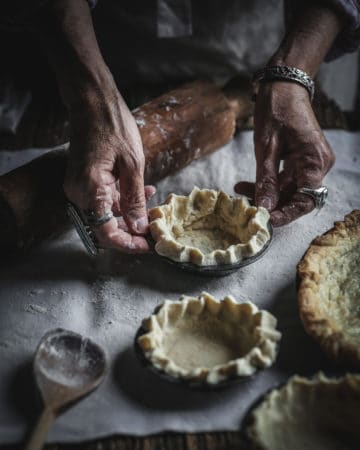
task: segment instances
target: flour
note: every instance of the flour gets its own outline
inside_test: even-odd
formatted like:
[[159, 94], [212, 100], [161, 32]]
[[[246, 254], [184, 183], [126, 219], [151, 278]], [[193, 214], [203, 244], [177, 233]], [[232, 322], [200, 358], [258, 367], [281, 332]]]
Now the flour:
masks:
[[26, 304], [24, 308], [25, 311], [35, 314], [39, 313], [40, 314], [46, 314], [48, 310], [44, 307], [40, 305], [34, 304]]
[[[109, 375], [99, 390], [61, 416], [49, 435], [49, 442], [70, 442], [97, 438], [100, 430], [103, 435], [120, 434], [146, 435], [165, 431], [194, 432], [223, 430], [237, 431], [249, 406], [267, 389], [284, 381], [293, 373], [312, 373], [325, 368], [330, 374], [334, 369], [325, 358], [319, 348], [305, 333], [298, 315], [295, 280], [297, 264], [313, 238], [331, 228], [334, 220], [342, 220], [344, 215], [360, 205], [360, 167], [352, 161], [360, 155], [360, 134], [335, 131], [325, 133], [337, 156], [336, 165], [323, 183], [329, 187], [329, 200], [319, 215], [311, 213], [290, 225], [274, 231], [274, 237], [269, 249], [259, 261], [225, 278], [206, 278], [180, 271], [153, 254], [130, 256], [107, 251], [94, 259], [87, 254], [74, 230], [56, 241], [48, 242], [25, 258], [9, 264], [0, 272], [0, 342], [10, 344], [0, 348], [0, 443], [18, 442], [28, 424], [24, 415], [15, 414], [9, 396], [21, 366], [31, 360], [41, 338], [48, 330], [60, 327], [69, 329], [89, 337], [107, 349], [110, 363]], [[213, 393], [191, 392], [159, 380], [140, 365], [133, 351], [134, 336], [143, 318], [149, 316], [157, 305], [168, 299], [177, 300], [182, 293], [197, 297], [204, 290], [221, 299], [229, 293], [240, 302], [251, 299], [259, 308], [268, 310], [278, 318], [278, 325], [283, 337], [277, 362], [271, 369], [266, 369], [244, 384], [232, 389]], [[255, 164], [251, 132], [244, 132], [224, 148], [207, 158], [196, 161], [178, 173], [158, 183], [156, 197], [150, 201], [152, 205], [162, 202], [170, 192], [187, 195], [193, 187], [221, 189], [234, 196], [233, 186], [237, 181], [255, 180]]]

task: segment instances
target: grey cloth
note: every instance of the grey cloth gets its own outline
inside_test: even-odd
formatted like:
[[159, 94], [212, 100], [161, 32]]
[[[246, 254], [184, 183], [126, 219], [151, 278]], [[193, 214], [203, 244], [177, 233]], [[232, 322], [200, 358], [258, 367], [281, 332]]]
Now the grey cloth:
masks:
[[6, 133], [15, 134], [18, 126], [27, 108], [31, 101], [32, 95], [30, 91], [23, 88], [20, 88], [13, 83], [12, 80], [6, 79], [2, 79], [0, 75], [0, 133]]
[[[49, 435], [49, 442], [79, 441], [117, 434], [145, 435], [165, 431], [188, 432], [239, 430], [242, 420], [248, 409], [265, 391], [295, 373], [310, 375], [320, 369], [333, 374], [336, 369], [325, 357], [316, 343], [305, 334], [298, 312], [295, 280], [297, 263], [314, 237], [332, 227], [334, 220], [341, 220], [345, 214], [360, 206], [360, 133], [329, 131], [326, 136], [336, 152], [337, 162], [325, 181], [330, 191], [327, 205], [318, 215], [312, 213], [285, 227], [275, 230], [273, 243], [267, 253], [257, 262], [224, 279], [204, 278], [178, 271], [155, 256], [131, 256], [107, 252], [95, 260], [88, 256], [74, 232], [60, 239], [46, 243], [23, 258], [5, 262], [0, 272], [0, 444], [20, 441], [39, 410], [34, 399], [30, 362], [38, 342], [46, 331], [59, 326], [90, 336], [107, 350], [110, 361], [108, 376], [100, 389], [59, 417]], [[260, 307], [268, 309], [278, 318], [279, 328], [283, 335], [276, 364], [271, 368], [260, 372], [237, 386], [216, 392], [194, 392], [161, 380], [140, 365], [133, 350], [134, 336], [143, 318], [165, 299], [178, 299], [181, 294], [197, 295], [204, 290], [219, 298], [231, 293], [239, 303], [249, 298]], [[159, 183], [155, 203], [163, 201], [169, 192], [188, 193], [194, 186], [223, 189], [233, 195], [233, 185], [239, 180], [254, 180], [255, 164], [251, 132], [244, 132], [224, 148], [207, 158], [199, 161]], [[16, 164], [16, 152], [9, 152], [0, 159], [0, 171]], [[38, 154], [30, 151], [30, 157]]]

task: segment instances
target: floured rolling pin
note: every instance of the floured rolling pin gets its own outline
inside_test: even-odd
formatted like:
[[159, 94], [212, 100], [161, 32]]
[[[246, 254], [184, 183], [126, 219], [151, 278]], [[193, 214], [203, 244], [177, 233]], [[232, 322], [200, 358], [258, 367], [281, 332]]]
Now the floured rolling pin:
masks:
[[[133, 113], [141, 135], [146, 160], [145, 177], [146, 183], [153, 183], [182, 168], [197, 159], [213, 152], [231, 140], [236, 128], [236, 124], [245, 121], [252, 115], [253, 109], [251, 98], [250, 81], [240, 78], [226, 86], [223, 90], [211, 82], [199, 81], [187, 84], [155, 99], [134, 110]], [[69, 224], [66, 214], [64, 193], [62, 188], [66, 167], [68, 151], [64, 149], [48, 153], [19, 168], [0, 177], [0, 249], [2, 254], [26, 248], [66, 229]]]

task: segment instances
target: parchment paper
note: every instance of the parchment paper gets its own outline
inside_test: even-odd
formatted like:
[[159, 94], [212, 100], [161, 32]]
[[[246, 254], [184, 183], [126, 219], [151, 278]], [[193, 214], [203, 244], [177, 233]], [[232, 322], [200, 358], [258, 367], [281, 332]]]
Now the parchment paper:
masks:
[[[164, 431], [193, 432], [223, 430], [238, 430], [247, 409], [262, 393], [294, 373], [311, 374], [320, 369], [333, 373], [334, 368], [303, 330], [298, 314], [295, 285], [295, 267], [312, 239], [332, 226], [334, 220], [341, 220], [346, 213], [360, 206], [360, 133], [332, 131], [326, 133], [337, 155], [336, 166], [325, 180], [330, 192], [327, 206], [317, 215], [311, 214], [284, 228], [275, 230], [273, 243], [266, 255], [257, 262], [228, 277], [209, 279], [181, 272], [152, 256], [134, 257], [108, 252], [94, 260], [87, 255], [73, 231], [59, 240], [49, 242], [20, 259], [2, 265], [0, 279], [0, 444], [20, 441], [38, 412], [40, 403], [35, 401], [30, 361], [39, 341], [46, 331], [60, 326], [89, 336], [105, 347], [111, 364], [107, 378], [99, 389], [60, 417], [50, 432], [49, 441], [63, 442], [84, 440], [118, 433], [123, 434], [144, 435]], [[249, 298], [259, 306], [269, 309], [278, 319], [283, 336], [277, 362], [272, 368], [257, 374], [241, 385], [213, 393], [195, 392], [167, 383], [141, 367], [133, 351], [133, 337], [143, 317], [149, 315], [157, 304], [167, 298], [176, 299], [183, 293], [196, 295], [205, 290], [220, 298], [230, 293], [240, 302]], [[207, 159], [198, 161], [178, 174], [159, 183], [155, 203], [163, 200], [169, 192], [188, 193], [194, 186], [220, 188], [230, 193], [236, 180], [253, 180], [255, 167], [251, 132], [243, 132], [231, 143]], [[16, 166], [17, 152], [8, 152], [1, 155], [0, 171]]]

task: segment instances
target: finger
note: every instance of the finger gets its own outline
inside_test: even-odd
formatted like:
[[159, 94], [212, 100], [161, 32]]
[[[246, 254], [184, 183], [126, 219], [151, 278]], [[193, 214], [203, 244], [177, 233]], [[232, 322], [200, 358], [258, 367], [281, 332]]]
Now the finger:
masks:
[[[116, 193], [114, 193], [113, 200], [113, 205], [112, 210], [115, 216], [119, 217], [120, 215], [121, 217], [120, 197], [119, 186], [117, 186]], [[146, 201], [150, 200], [156, 192], [156, 188], [151, 185], [147, 185], [149, 186], [145, 186], [145, 193]], [[129, 231], [128, 228], [127, 226], [127, 231]]]
[[255, 184], [250, 182], [247, 182], [243, 181], [245, 182], [241, 182], [237, 183], [234, 187], [234, 190], [237, 194], [244, 195], [252, 200], [255, 198]]
[[146, 201], [144, 183], [143, 179], [144, 165], [143, 157], [123, 158], [120, 163], [119, 176], [121, 197], [120, 195], [120, 205], [123, 216], [131, 232], [137, 234], [146, 234], [148, 230], [148, 218], [146, 206]]
[[274, 209], [278, 203], [279, 195], [278, 175], [280, 162], [279, 155], [278, 142], [276, 137], [272, 136], [266, 143], [255, 139], [255, 152], [257, 156], [257, 167], [255, 191], [255, 205], [264, 207], [270, 211]]
[[117, 217], [118, 227], [122, 230], [128, 233], [129, 233], [129, 228], [125, 221], [123, 217]]
[[155, 186], [151, 185], [146, 185], [144, 189], [145, 189], [145, 193], [146, 201], [150, 200], [155, 194], [156, 193], [156, 189]]
[[290, 156], [289, 158], [285, 160], [283, 165], [283, 169], [279, 174], [278, 178], [279, 188], [280, 191], [284, 191], [285, 186], [290, 186], [288, 185], [294, 184], [295, 177], [294, 176], [294, 163]]
[[293, 169], [295, 189], [294, 193], [287, 203], [282, 206], [271, 215], [272, 224], [275, 226], [281, 226], [287, 224], [312, 211], [315, 207], [315, 203], [313, 199], [307, 195], [295, 191], [301, 187], [307, 187], [315, 189], [321, 186], [323, 178], [327, 170], [328, 164], [324, 164], [324, 160], [322, 157], [322, 150], [312, 145], [304, 145], [302, 154], [291, 162]]
[[99, 227], [95, 228], [94, 231], [99, 244], [100, 248], [110, 248], [122, 251], [128, 253], [147, 253], [150, 249], [146, 239], [140, 236], [134, 236], [118, 227], [118, 220], [114, 218], [108, 222]]
[[121, 215], [120, 198], [120, 192], [116, 189], [114, 189], [113, 196], [113, 200], [112, 211], [115, 216], [119, 216]]
[[310, 212], [314, 209], [314, 202], [310, 197], [300, 193], [296, 192], [292, 197], [286, 204], [275, 210], [271, 212], [270, 218], [271, 222], [274, 227], [279, 227], [290, 223], [296, 219]]
[[296, 185], [293, 181], [293, 180], [288, 178], [287, 175], [282, 172], [279, 175], [279, 180], [280, 194], [278, 204], [276, 209], [278, 209], [290, 201], [296, 191]]

